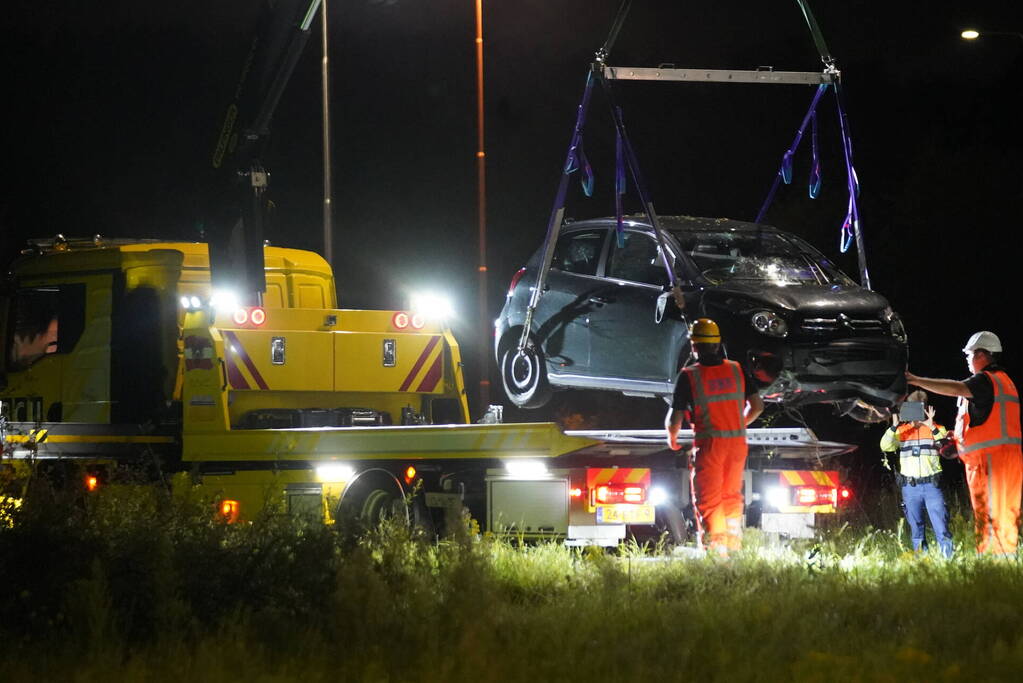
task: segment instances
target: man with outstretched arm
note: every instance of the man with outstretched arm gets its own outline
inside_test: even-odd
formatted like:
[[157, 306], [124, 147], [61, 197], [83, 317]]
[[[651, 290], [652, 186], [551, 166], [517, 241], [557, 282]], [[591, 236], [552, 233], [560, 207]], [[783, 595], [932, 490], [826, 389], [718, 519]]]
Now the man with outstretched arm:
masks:
[[956, 397], [958, 401], [958, 414], [954, 433], [960, 457], [965, 465], [978, 538], [976, 551], [1003, 557], [1016, 557], [1023, 476], [1023, 455], [1021, 435], [1019, 394], [1014, 383], [997, 361], [1002, 348], [999, 338], [991, 331], [981, 331], [971, 336], [963, 350], [972, 376], [963, 381], [919, 377], [907, 371], [906, 378], [909, 383], [937, 394]]
[[764, 405], [752, 381], [739, 363], [726, 359], [722, 352], [720, 332], [716, 322], [702, 317], [693, 324], [691, 341], [699, 363], [685, 368], [678, 377], [672, 404], [665, 423], [669, 447], [680, 450], [677, 437], [684, 421], [690, 422], [695, 433], [694, 444], [689, 460], [694, 507], [697, 513], [699, 547], [707, 545], [713, 553], [723, 557], [740, 548], [743, 508], [742, 482], [748, 450], [746, 428], [762, 413]]

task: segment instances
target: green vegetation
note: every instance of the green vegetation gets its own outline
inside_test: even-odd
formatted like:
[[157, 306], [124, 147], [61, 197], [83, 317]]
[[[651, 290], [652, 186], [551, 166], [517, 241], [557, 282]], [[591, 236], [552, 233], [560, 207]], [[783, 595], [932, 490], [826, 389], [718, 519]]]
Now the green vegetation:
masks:
[[[357, 540], [274, 513], [250, 525], [223, 525], [204, 501], [170, 497], [154, 489], [109, 487], [84, 501], [38, 492], [10, 514], [14, 522], [0, 531], [0, 680], [151, 681], [540, 681], [787, 680], [1016, 680], [1023, 665], [1023, 571], [1018, 564], [978, 559], [968, 549], [951, 561], [905, 553], [897, 531], [836, 527], [816, 543], [782, 544], [750, 531], [745, 551], [728, 562], [672, 556], [667, 548], [628, 546], [615, 553], [573, 551], [554, 545], [523, 546], [467, 533], [438, 543], [388, 524]], [[969, 546], [966, 523], [959, 520], [957, 542]]]

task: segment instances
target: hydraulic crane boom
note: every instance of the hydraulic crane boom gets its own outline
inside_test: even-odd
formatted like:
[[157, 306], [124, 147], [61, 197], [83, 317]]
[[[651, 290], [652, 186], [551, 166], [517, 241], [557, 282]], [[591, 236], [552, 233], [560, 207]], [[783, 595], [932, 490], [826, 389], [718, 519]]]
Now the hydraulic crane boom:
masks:
[[263, 162], [265, 144], [269, 136], [271, 120], [285, 88], [305, 47], [313, 20], [322, 0], [265, 0], [259, 25], [253, 39], [231, 102], [227, 108], [211, 160], [218, 177], [207, 205], [207, 237], [209, 241], [211, 274], [214, 288], [234, 290], [244, 302], [255, 304], [265, 288], [263, 253], [264, 227], [267, 219], [269, 174]]

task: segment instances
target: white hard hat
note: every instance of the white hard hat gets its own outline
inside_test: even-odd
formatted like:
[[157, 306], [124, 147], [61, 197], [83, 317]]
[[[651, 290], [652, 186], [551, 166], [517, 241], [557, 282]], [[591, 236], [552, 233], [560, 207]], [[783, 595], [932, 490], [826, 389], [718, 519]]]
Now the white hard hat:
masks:
[[964, 353], [981, 349], [994, 353], [1000, 353], [1002, 349], [999, 338], [993, 333], [989, 331], [981, 331], [972, 335], [963, 349]]

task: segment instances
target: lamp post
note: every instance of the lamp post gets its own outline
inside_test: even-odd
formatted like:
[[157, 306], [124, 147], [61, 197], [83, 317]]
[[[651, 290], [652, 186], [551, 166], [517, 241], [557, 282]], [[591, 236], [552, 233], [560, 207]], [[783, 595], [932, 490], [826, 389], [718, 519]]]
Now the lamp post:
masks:
[[486, 220], [486, 177], [484, 135], [484, 83], [483, 60], [483, 25], [482, 0], [475, 0], [476, 33], [475, 37], [476, 57], [477, 133], [477, 186], [478, 230], [478, 316], [480, 328], [479, 353], [479, 366], [480, 370], [479, 395], [481, 410], [486, 411], [490, 402], [489, 361], [489, 349], [488, 340], [492, 327], [488, 312], [487, 295]]
[[322, 138], [323, 160], [323, 255], [329, 265], [333, 265], [332, 189], [331, 170], [330, 135], [329, 80], [328, 5], [327, 0], [322, 0], [321, 11], [322, 30], [321, 34], [322, 50], [321, 72], [322, 88], [322, 104], [323, 134]]

